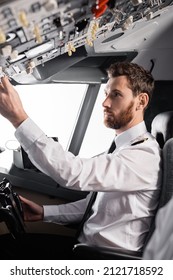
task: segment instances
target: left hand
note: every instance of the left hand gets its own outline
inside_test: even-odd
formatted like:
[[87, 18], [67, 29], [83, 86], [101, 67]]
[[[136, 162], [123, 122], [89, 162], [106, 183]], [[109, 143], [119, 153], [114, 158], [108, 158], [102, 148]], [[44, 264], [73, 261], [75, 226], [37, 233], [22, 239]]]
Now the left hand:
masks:
[[24, 220], [29, 222], [34, 221], [42, 221], [44, 215], [43, 206], [36, 204], [36, 203], [21, 196], [19, 196], [22, 204], [23, 212], [24, 216]]

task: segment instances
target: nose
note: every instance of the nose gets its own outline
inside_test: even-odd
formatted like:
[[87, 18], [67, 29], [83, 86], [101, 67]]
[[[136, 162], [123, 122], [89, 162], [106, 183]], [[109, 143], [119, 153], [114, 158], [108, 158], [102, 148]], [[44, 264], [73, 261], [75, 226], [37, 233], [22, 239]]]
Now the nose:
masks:
[[111, 100], [109, 96], [110, 95], [107, 95], [102, 104], [103, 107], [107, 107], [110, 108], [111, 106]]

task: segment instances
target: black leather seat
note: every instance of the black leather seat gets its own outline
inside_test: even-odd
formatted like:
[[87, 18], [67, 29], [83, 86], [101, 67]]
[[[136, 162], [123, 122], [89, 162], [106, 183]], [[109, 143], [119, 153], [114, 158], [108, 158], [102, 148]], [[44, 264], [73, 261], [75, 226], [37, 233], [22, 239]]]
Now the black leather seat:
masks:
[[173, 138], [169, 138], [171, 139], [167, 140], [163, 148], [163, 153], [162, 151], [163, 159], [163, 181], [160, 199], [159, 204], [159, 208], [163, 207], [172, 197], [173, 195]]
[[156, 115], [152, 122], [151, 127], [151, 134], [155, 137], [159, 144], [162, 149], [167, 140], [173, 137], [173, 111], [166, 111], [168, 112], [163, 112]]

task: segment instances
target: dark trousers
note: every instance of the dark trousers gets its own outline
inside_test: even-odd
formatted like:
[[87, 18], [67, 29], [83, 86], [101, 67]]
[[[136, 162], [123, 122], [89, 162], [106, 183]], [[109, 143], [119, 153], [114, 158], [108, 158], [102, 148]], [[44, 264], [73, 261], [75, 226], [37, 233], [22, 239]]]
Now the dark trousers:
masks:
[[73, 252], [73, 247], [77, 242], [75, 238], [70, 236], [64, 236], [49, 234], [32, 234], [28, 233], [21, 236], [16, 240], [10, 234], [0, 235], [0, 260], [10, 260], [8, 259], [15, 260], [44, 260], [66, 260], [70, 260], [75, 259], [75, 255]]

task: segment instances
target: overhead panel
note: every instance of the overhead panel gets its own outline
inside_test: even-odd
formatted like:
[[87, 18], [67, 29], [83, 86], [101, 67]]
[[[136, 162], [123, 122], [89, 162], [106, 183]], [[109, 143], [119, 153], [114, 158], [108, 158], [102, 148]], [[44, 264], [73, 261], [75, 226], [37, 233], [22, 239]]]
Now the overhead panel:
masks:
[[69, 1], [65, 0], [32, 0], [28, 1], [20, 0], [14, 1], [0, 1], [0, 77], [7, 75], [12, 78], [22, 77], [27, 76], [31, 77], [38, 66], [44, 66], [47, 62], [65, 54], [67, 58], [77, 54], [80, 47], [85, 47], [87, 53], [89, 53], [89, 49], [93, 50], [93, 45], [100, 37], [104, 38], [105, 42], [113, 31], [120, 28], [121, 30], [120, 34], [116, 35], [115, 39], [122, 36], [126, 30], [132, 26], [136, 22], [145, 17], [147, 20], [151, 20], [156, 12], [172, 4], [172, 1], [150, 0], [146, 1], [138, 0], [133, 0], [129, 1], [123, 0], [73, 0]]

